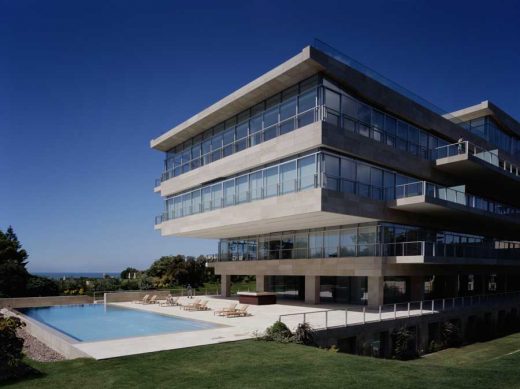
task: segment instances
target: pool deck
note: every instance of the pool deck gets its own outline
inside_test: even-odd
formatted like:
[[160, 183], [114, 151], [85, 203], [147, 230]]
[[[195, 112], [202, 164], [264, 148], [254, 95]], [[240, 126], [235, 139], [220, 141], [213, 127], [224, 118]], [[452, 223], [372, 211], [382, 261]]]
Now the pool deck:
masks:
[[[153, 352], [250, 339], [255, 337], [255, 333], [261, 333], [279, 319], [280, 315], [295, 313], [306, 313], [306, 320], [313, 328], [322, 328], [324, 324], [323, 310], [332, 310], [328, 316], [328, 326], [345, 326], [345, 313], [340, 309], [349, 308], [348, 324], [362, 324], [364, 319], [361, 307], [322, 304], [318, 305], [310, 305], [302, 302], [283, 301], [277, 304], [269, 305], [250, 305], [248, 309], [249, 316], [229, 318], [215, 315], [213, 311], [227, 307], [232, 303], [239, 303], [237, 298], [224, 298], [212, 296], [196, 296], [208, 302], [207, 306], [211, 309], [206, 311], [186, 311], [177, 306], [161, 306], [157, 304], [145, 305], [128, 302], [116, 303], [111, 303], [111, 305], [175, 316], [192, 320], [198, 320], [220, 325], [219, 327], [203, 330], [190, 331], [90, 342], [74, 342], [69, 345], [81, 353], [96, 359], [104, 359]], [[302, 319], [302, 315], [284, 317], [284, 322], [293, 330]], [[372, 311], [367, 311], [365, 317], [367, 321], [374, 320], [378, 318], [378, 312]], [[180, 301], [183, 304], [193, 301], [183, 296]]]
[[[214, 315], [214, 311], [223, 308], [228, 307], [230, 303], [239, 302], [234, 298], [203, 297], [197, 297], [208, 301], [208, 306], [212, 310], [204, 311], [186, 311], [177, 306], [164, 307], [157, 304], [145, 305], [128, 302], [122, 303], [110, 303], [112, 305], [141, 310], [190, 319], [203, 321], [221, 325], [220, 327], [204, 330], [192, 331], [109, 340], [103, 341], [75, 343], [73, 346], [96, 359], [103, 359], [129, 355], [168, 350], [255, 338], [255, 332], [262, 332], [276, 321], [281, 314], [294, 313], [305, 311], [309, 312], [323, 310], [323, 306], [288, 305], [284, 304], [267, 305], [259, 306], [250, 305], [248, 309], [250, 316], [229, 318]], [[188, 298], [182, 298], [181, 303], [189, 302]]]

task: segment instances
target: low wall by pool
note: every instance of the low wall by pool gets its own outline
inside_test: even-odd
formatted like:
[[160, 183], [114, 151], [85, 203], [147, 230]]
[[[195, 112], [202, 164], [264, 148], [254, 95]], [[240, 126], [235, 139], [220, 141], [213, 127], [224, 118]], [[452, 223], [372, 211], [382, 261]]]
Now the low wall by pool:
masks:
[[141, 300], [147, 295], [152, 296], [156, 295], [158, 300], [164, 300], [171, 292], [167, 290], [150, 290], [148, 291], [144, 291], [135, 291], [115, 292], [105, 293], [104, 295], [105, 303], [128, 302], [136, 300]]
[[2, 298], [0, 298], [0, 308], [21, 308], [36, 307], [60, 305], [75, 304], [88, 304], [93, 303], [93, 298], [85, 295], [79, 296], [57, 296], [35, 297]]

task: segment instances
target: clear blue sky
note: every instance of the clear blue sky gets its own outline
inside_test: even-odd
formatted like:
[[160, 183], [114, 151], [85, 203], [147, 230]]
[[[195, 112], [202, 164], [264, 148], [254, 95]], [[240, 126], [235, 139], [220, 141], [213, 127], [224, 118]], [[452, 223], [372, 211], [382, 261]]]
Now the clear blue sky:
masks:
[[431, 1], [265, 1], [207, 2], [77, 0], [73, 1], [0, 0], [0, 229], [12, 224], [30, 255], [30, 271], [119, 271], [128, 265], [144, 268], [161, 255], [215, 253], [216, 241], [161, 237], [153, 228], [153, 218], [163, 210], [159, 195], [153, 193], [153, 181], [161, 173], [163, 154], [150, 149], [148, 141], [295, 54], [317, 37], [448, 111], [490, 99], [512, 115], [520, 119], [520, 6], [514, 1], [487, 2]]

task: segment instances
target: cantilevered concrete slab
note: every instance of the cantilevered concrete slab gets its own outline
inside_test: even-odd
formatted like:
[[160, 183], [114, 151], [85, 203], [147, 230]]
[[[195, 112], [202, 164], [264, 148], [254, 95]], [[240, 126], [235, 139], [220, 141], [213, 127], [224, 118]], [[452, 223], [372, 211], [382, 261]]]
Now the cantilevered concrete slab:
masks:
[[459, 178], [461, 182], [465, 182], [468, 191], [475, 194], [488, 195], [490, 187], [496, 187], [502, 190], [492, 192], [496, 200], [501, 201], [515, 205], [520, 205], [520, 176], [495, 164], [490, 163], [474, 155], [467, 153], [455, 155], [435, 160], [437, 169]]
[[151, 141], [151, 147], [158, 150], [166, 151], [196, 135], [258, 103], [295, 84], [321, 71], [323, 67], [311, 57], [311, 47], [305, 47], [300, 53], [224, 98], [182, 123], [173, 128], [157, 138]]

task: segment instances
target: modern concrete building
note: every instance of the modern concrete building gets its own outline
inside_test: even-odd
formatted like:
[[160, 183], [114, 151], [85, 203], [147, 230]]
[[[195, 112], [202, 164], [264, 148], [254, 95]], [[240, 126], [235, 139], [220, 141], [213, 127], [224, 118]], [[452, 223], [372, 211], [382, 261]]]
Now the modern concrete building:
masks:
[[222, 278], [222, 294], [229, 295], [232, 275], [256, 275], [257, 291], [274, 291], [282, 298], [302, 299], [310, 303], [329, 302], [376, 305], [429, 298], [475, 295], [520, 289], [520, 123], [488, 101], [447, 114], [322, 43], [318, 42], [150, 142], [152, 148], [166, 153], [164, 170], [154, 189], [165, 199], [164, 213], [156, 219], [155, 228], [165, 235], [219, 239], [219, 254], [211, 265]]

